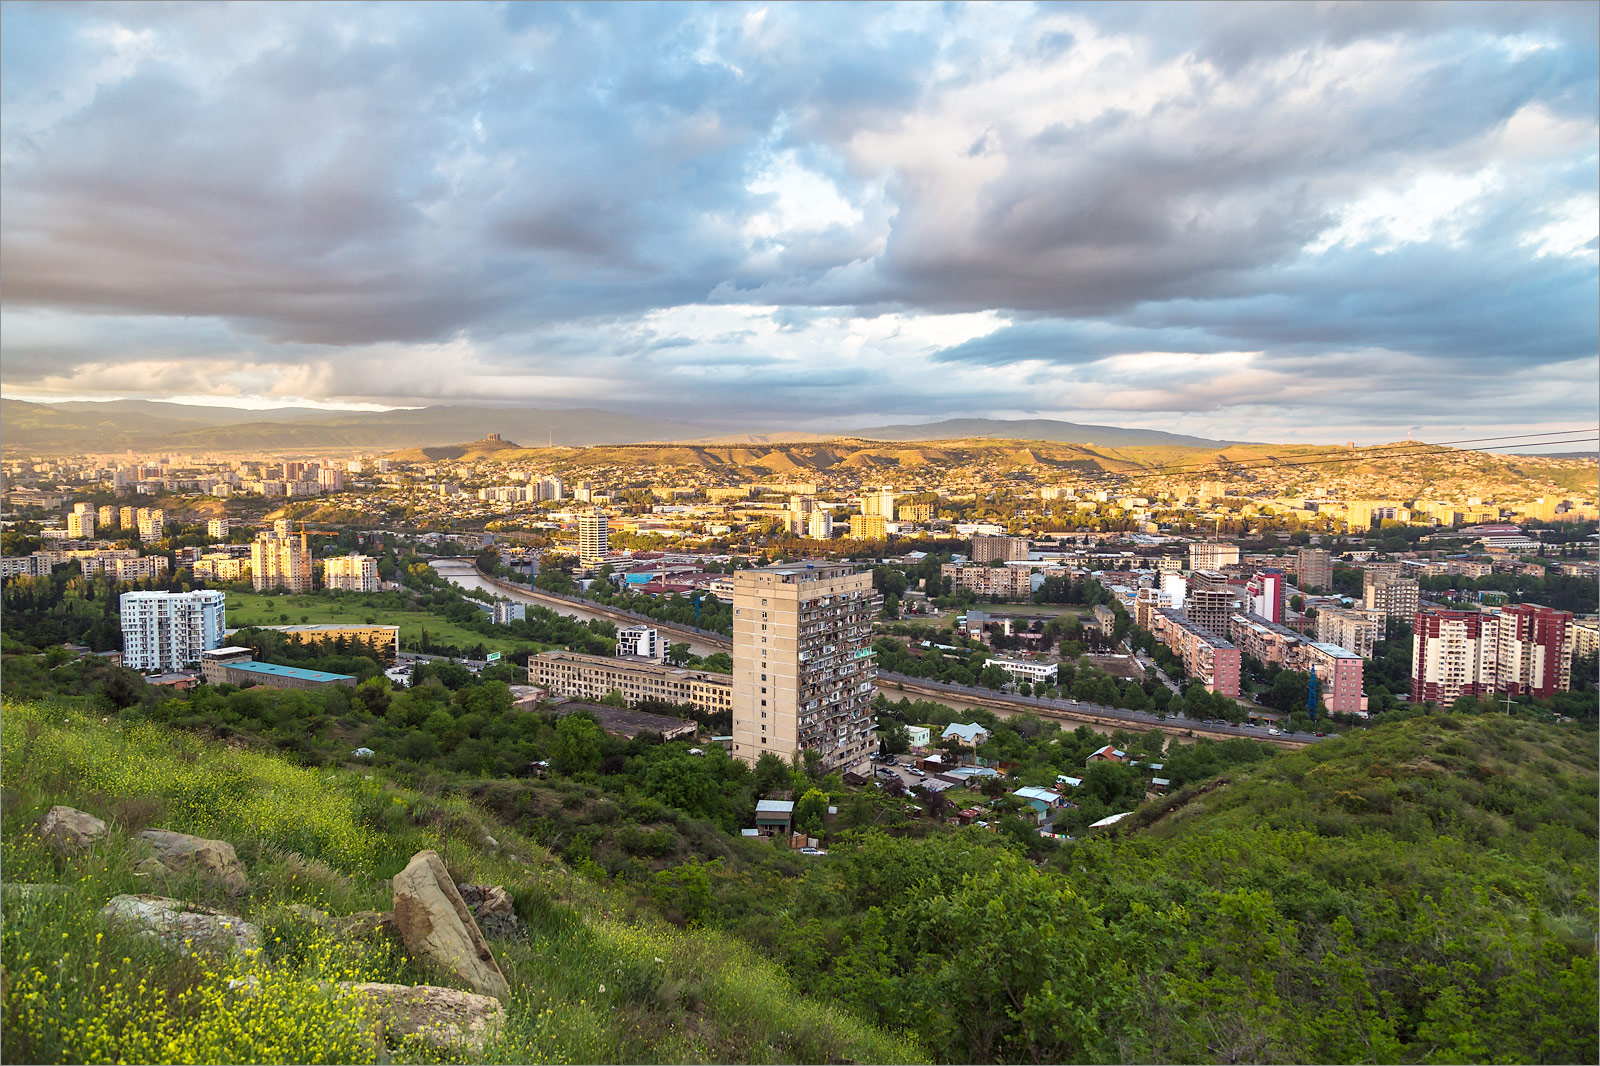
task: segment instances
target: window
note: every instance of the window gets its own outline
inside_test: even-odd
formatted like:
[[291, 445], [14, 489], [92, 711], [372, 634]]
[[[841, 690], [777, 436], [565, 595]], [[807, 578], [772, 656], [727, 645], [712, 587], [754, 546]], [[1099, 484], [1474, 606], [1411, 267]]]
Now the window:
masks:
[[767, 689], [764, 685], [761, 689], [761, 691], [764, 695], [767, 691]]

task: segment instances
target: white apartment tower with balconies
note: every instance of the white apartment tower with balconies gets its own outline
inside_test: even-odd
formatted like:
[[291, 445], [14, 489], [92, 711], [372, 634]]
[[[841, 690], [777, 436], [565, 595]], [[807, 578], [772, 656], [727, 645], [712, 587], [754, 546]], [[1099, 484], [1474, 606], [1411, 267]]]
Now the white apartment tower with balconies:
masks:
[[225, 632], [225, 593], [215, 590], [199, 590], [186, 593], [159, 591], [122, 593], [119, 603], [121, 627], [123, 635], [123, 665], [142, 671], [175, 671], [199, 662], [202, 652], [222, 646]]
[[578, 515], [579, 549], [580, 563], [585, 566], [598, 566], [609, 553], [609, 537], [608, 520], [605, 513], [596, 508]]
[[804, 749], [820, 753], [823, 773], [864, 767], [876, 747], [871, 626], [879, 604], [869, 573], [857, 573], [850, 565], [814, 562], [738, 571], [734, 576], [733, 755], [752, 765], [767, 751], [788, 760]]

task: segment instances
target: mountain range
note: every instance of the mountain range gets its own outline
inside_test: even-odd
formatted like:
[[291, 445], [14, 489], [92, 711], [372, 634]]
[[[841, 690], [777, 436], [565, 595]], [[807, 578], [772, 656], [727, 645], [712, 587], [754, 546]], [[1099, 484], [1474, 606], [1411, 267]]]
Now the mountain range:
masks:
[[655, 442], [734, 443], [810, 442], [845, 438], [890, 441], [919, 441], [982, 438], [1093, 444], [1114, 447], [1182, 446], [1209, 447], [1235, 443], [1157, 431], [1082, 424], [1043, 419], [1013, 420], [963, 418], [918, 425], [888, 425], [828, 433], [771, 431], [712, 435], [704, 427], [589, 408], [551, 409], [445, 406], [374, 412], [336, 412], [307, 408], [286, 408], [258, 411], [135, 400], [79, 401], [44, 404], [5, 398], [0, 399], [0, 442], [6, 450], [45, 454], [125, 451], [228, 452], [344, 452], [433, 447], [482, 438], [493, 432], [525, 446], [552, 444], [577, 447]]

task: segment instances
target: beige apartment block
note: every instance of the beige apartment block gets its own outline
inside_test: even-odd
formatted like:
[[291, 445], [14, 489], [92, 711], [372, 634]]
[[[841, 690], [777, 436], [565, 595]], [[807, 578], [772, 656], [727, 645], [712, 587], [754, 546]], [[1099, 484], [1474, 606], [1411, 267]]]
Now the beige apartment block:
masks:
[[728, 675], [667, 666], [645, 658], [592, 656], [568, 651], [556, 650], [529, 657], [528, 684], [544, 688], [554, 695], [592, 701], [602, 700], [612, 691], [619, 691], [630, 707], [646, 699], [690, 706], [708, 713], [727, 711], [731, 706], [732, 684]]
[[275, 532], [262, 534], [253, 542], [251, 560], [253, 588], [258, 591], [267, 591], [282, 587], [293, 593], [312, 591], [313, 585], [313, 563], [303, 534], [297, 539], [292, 535]]
[[358, 592], [374, 592], [380, 590], [380, 584], [376, 558], [352, 553], [346, 556], [329, 558], [325, 563], [324, 574], [324, 585], [327, 589]]
[[738, 571], [734, 576], [733, 755], [753, 765], [765, 751], [789, 760], [800, 750], [819, 752], [824, 773], [863, 767], [876, 747], [875, 720], [871, 707], [875, 669], [872, 663], [871, 626], [879, 604], [869, 573], [858, 573], [850, 566], [817, 561]]
[[1331, 590], [1333, 586], [1333, 560], [1330, 552], [1324, 549], [1308, 548], [1301, 548], [1298, 553], [1296, 578], [1298, 587], [1303, 590], [1318, 588]]
[[1200, 542], [1189, 545], [1190, 570], [1219, 570], [1225, 567], [1238, 565], [1240, 561], [1240, 547], [1234, 543], [1210, 542]]
[[1024, 537], [974, 535], [972, 539], [972, 561], [977, 564], [986, 564], [993, 561], [1026, 561], [1029, 556], [1029, 540]]
[[849, 519], [850, 529], [850, 538], [857, 539], [882, 540], [888, 537], [886, 520], [880, 515], [862, 515], [851, 515]]
[[1366, 610], [1386, 617], [1408, 619], [1417, 612], [1420, 600], [1419, 585], [1416, 579], [1401, 577], [1381, 577], [1364, 587], [1364, 605]]
[[1375, 643], [1383, 626], [1379, 619], [1362, 611], [1328, 607], [1319, 609], [1317, 616], [1317, 641], [1342, 647], [1364, 658], [1371, 659]]

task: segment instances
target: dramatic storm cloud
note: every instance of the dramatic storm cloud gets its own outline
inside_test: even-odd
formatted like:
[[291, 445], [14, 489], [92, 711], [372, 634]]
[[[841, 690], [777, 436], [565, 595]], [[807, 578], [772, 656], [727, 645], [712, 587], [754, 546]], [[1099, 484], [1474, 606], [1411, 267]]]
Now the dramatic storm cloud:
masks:
[[5, 393], [22, 397], [211, 396], [222, 402], [592, 405], [733, 429], [825, 428], [959, 416], [1056, 417], [1258, 439], [1394, 438], [1404, 431], [1592, 424], [1600, 385], [1596, 4], [992, 5], [7, 5], [0, 10], [0, 335]]

